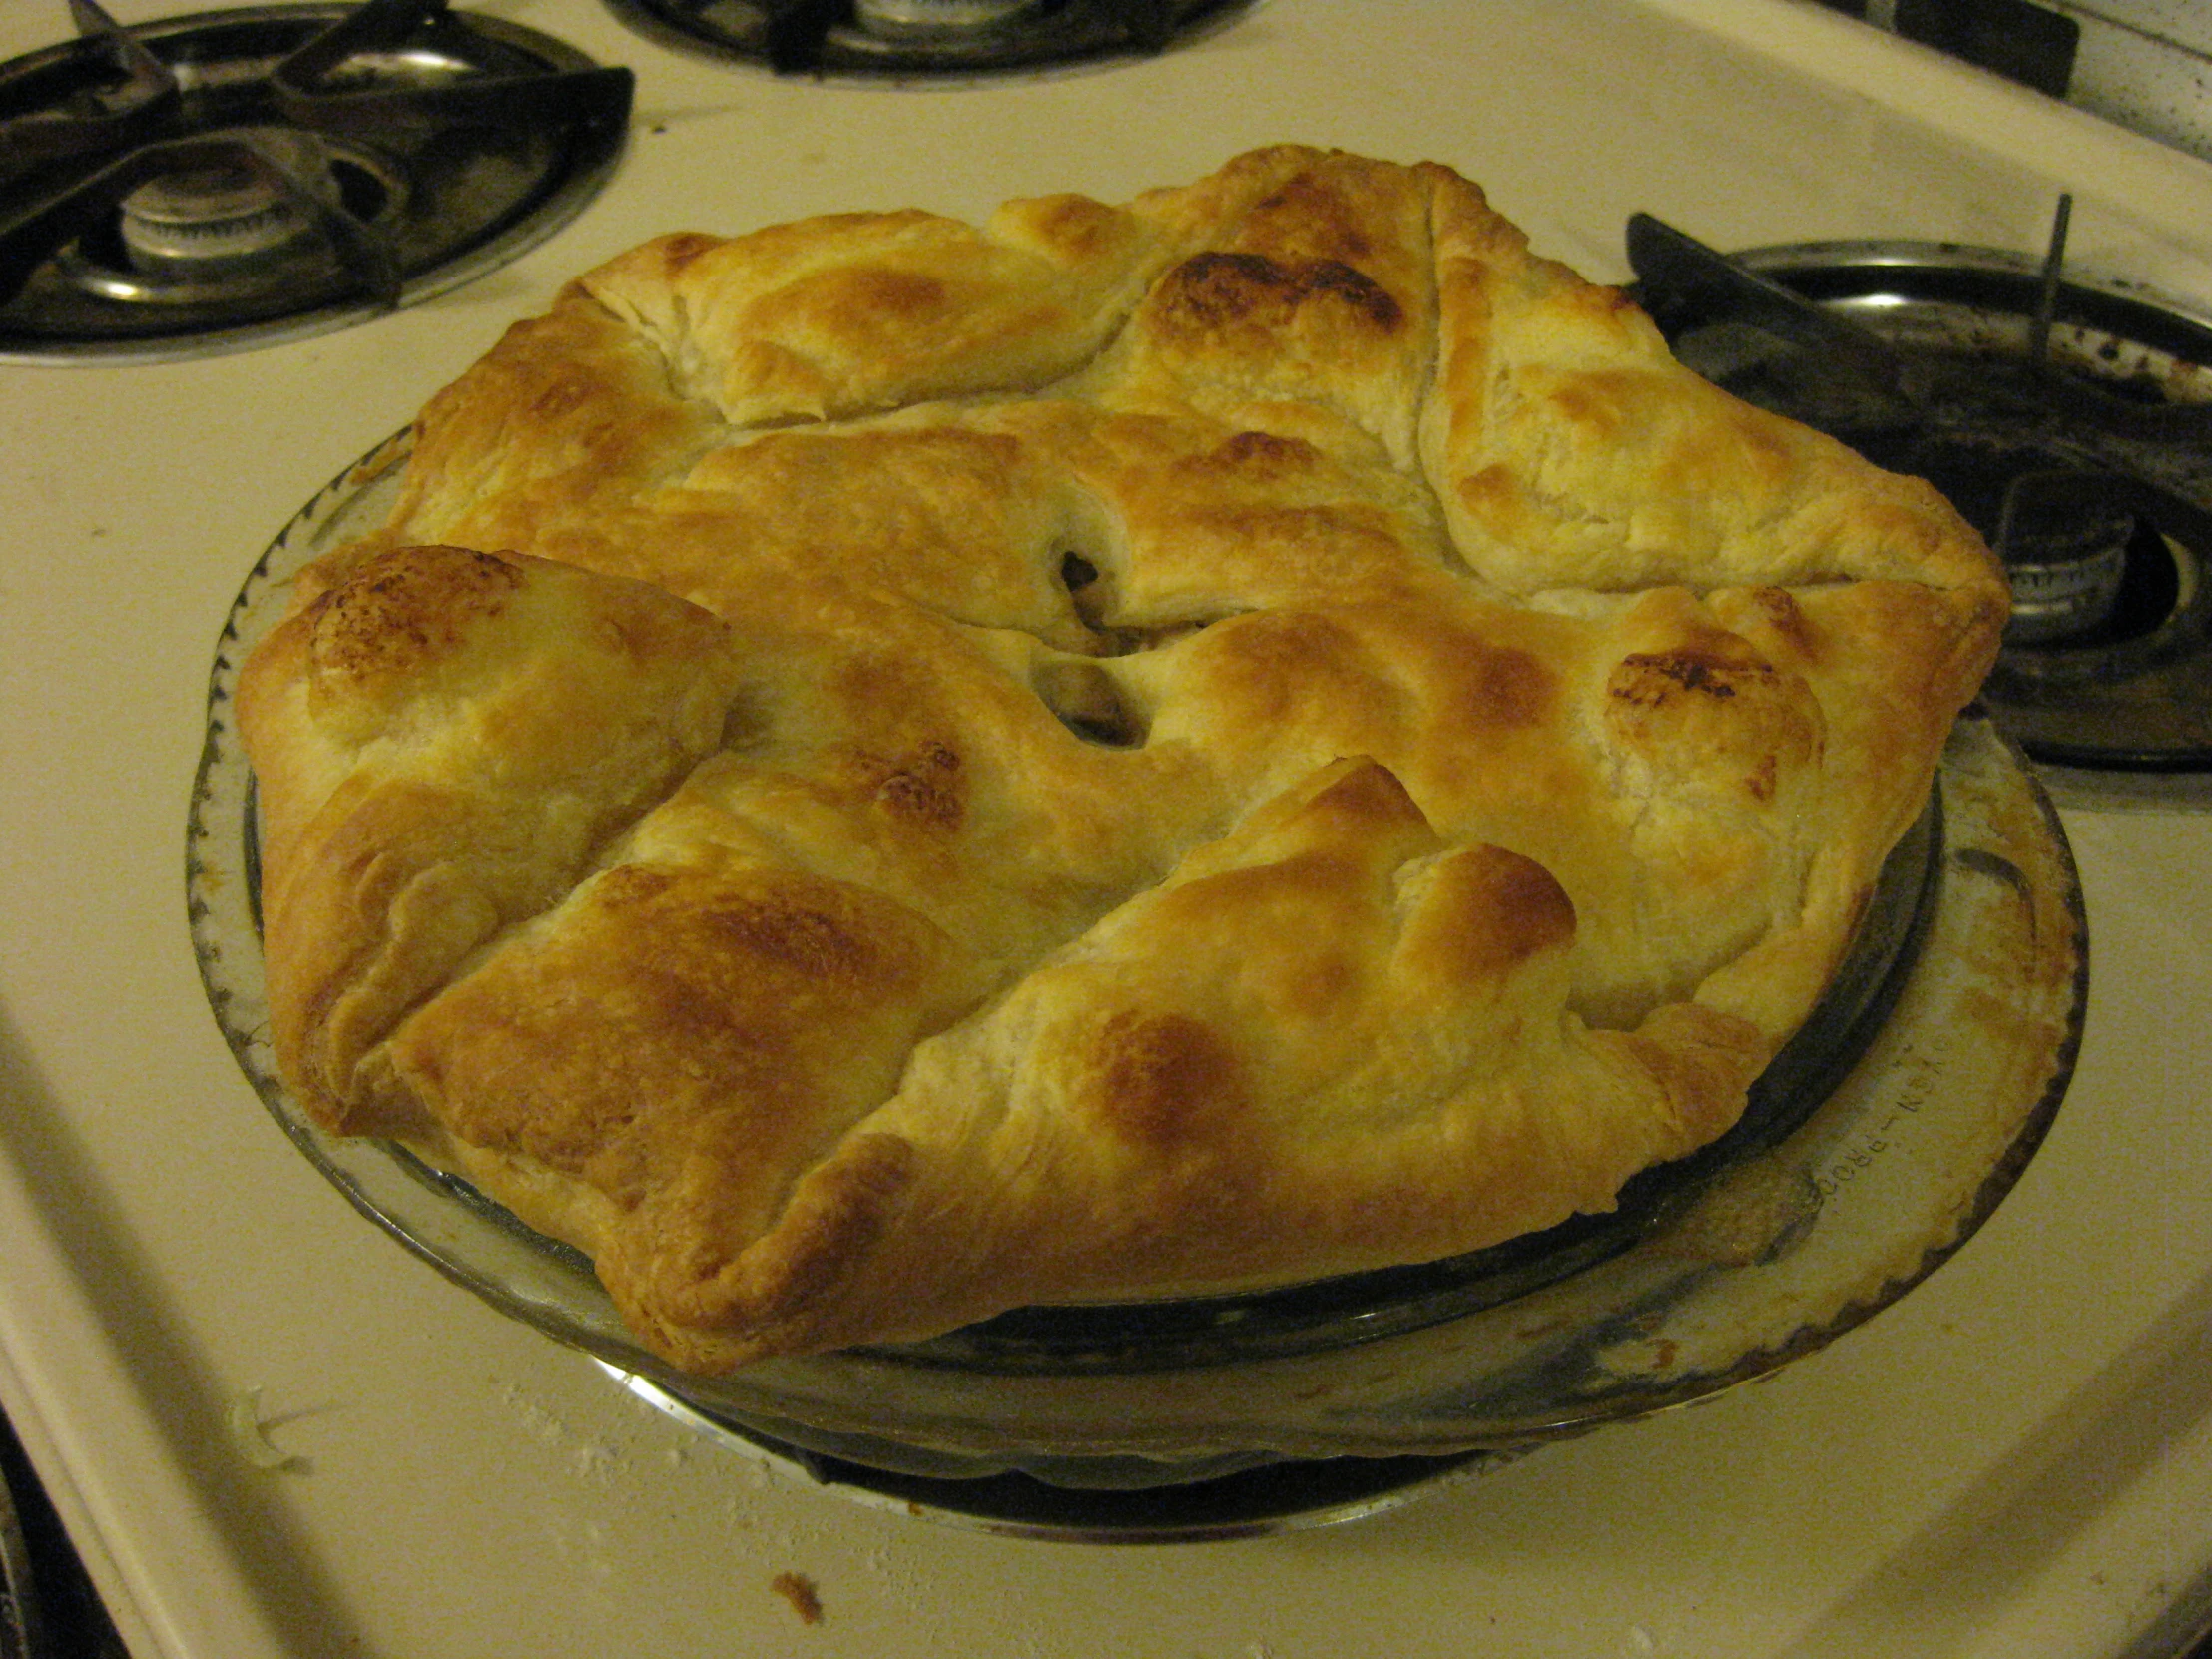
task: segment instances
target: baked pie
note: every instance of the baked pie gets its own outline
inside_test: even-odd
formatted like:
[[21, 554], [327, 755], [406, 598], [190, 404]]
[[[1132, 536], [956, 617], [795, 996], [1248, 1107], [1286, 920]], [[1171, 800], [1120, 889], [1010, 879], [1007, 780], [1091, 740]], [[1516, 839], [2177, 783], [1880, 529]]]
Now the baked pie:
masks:
[[1700, 381], [1625, 296], [1545, 260], [1453, 172], [1281, 146], [1116, 208], [1071, 195], [1009, 203], [979, 229], [919, 212], [836, 215], [737, 236], [667, 235], [575, 280], [424, 409], [388, 523], [312, 566], [243, 675], [238, 712], [259, 785], [272, 1033], [287, 1088], [329, 1130], [400, 1141], [588, 1255], [643, 1344], [689, 1371], [930, 1335], [1016, 1307], [1236, 1292], [1462, 1253], [1610, 1205], [1626, 1178], [1713, 1140], [1828, 984], [1890, 847], [1923, 807], [1945, 733], [1993, 659], [2008, 598], [1989, 551], [1936, 492]]

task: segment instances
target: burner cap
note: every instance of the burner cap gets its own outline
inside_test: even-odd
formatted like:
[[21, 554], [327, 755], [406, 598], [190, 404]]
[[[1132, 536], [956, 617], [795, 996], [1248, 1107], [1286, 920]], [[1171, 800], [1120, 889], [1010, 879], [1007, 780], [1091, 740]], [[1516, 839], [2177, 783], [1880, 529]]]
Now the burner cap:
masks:
[[149, 271], [180, 265], [225, 264], [278, 254], [302, 240], [313, 230], [311, 220], [275, 180], [242, 161], [164, 174], [130, 192], [119, 205], [122, 240], [134, 264]]
[[924, 36], [966, 35], [1007, 27], [1038, 9], [1040, 0], [853, 0], [854, 19], [864, 28], [890, 38]]
[[[2112, 621], [2127, 579], [2129, 556], [2141, 526], [2135, 514], [2114, 502], [2090, 500], [2077, 505], [2038, 502], [2027, 489], [2009, 490], [1993, 541], [2012, 581], [2013, 603], [2005, 639], [2020, 645], [2089, 640]], [[2031, 484], [2034, 475], [2026, 474], [2014, 484]]]

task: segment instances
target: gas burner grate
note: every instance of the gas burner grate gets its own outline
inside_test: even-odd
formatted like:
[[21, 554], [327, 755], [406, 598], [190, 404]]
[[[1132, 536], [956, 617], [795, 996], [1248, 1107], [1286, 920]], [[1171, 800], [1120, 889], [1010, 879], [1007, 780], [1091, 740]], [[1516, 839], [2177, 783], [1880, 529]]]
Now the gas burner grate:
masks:
[[559, 42], [507, 23], [449, 11], [446, 0], [369, 0], [360, 5], [274, 6], [206, 13], [125, 31], [92, 0], [68, 0], [81, 39], [0, 66], [0, 357], [40, 361], [188, 356], [287, 338], [366, 318], [478, 276], [564, 225], [603, 182], [621, 151], [633, 89], [629, 70], [598, 68]]
[[1837, 436], [1883, 467], [1928, 478], [1989, 541], [2011, 573], [2015, 600], [2003, 650], [1982, 694], [1998, 724], [2037, 761], [2093, 771], [2199, 775], [2212, 767], [2212, 317], [2122, 283], [2090, 280], [2065, 272], [2066, 201], [2042, 256], [1913, 243], [1810, 244], [1725, 257], [1645, 215], [1630, 221], [1628, 244], [1639, 297], [1684, 362], [1740, 396]]
[[737, 61], [760, 64], [780, 74], [895, 78], [954, 78], [1025, 72], [1157, 53], [1186, 42], [1247, 8], [1251, 0], [608, 0], [609, 7], [625, 24], [667, 45]]

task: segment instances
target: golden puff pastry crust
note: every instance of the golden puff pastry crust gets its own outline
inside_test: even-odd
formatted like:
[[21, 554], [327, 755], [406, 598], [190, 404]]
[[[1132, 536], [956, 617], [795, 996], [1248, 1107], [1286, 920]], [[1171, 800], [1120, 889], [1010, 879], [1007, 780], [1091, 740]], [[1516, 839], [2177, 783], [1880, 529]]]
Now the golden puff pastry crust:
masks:
[[265, 931], [276, 1043], [287, 1084], [324, 1125], [409, 1142], [588, 1254], [643, 1343], [689, 1370], [934, 1334], [1015, 1306], [1219, 1293], [1456, 1254], [1609, 1205], [1628, 1176], [1715, 1139], [1830, 979], [1890, 846], [1923, 806], [1944, 734], [1994, 655], [2007, 594], [1988, 550], [1933, 490], [1725, 396], [1680, 367], [1629, 300], [1545, 262], [1454, 173], [1283, 146], [1117, 208], [1070, 196], [1011, 203], [980, 229], [919, 213], [834, 216], [735, 237], [665, 236], [576, 280], [426, 407], [389, 524], [315, 565], [244, 676], [239, 708], [265, 811]]

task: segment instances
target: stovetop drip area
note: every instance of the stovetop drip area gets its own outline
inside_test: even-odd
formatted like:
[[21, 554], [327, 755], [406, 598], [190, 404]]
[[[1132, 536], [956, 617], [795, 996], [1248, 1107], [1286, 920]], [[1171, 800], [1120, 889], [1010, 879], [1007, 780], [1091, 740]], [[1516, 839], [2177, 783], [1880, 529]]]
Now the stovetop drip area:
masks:
[[[1298, 0], [1090, 9], [1073, 0], [12, 0], [0, 5], [0, 1402], [136, 1659], [654, 1654], [657, 1659], [1093, 1659], [1097, 1654], [1279, 1659], [1385, 1652], [1395, 1659], [2169, 1659], [2212, 1613], [2212, 882], [2202, 644], [2212, 484], [2212, 164], [1807, 0], [1492, 0], [1461, 6]], [[1884, 1089], [1825, 1127], [1797, 1269], [1867, 1201], [1941, 1164], [1972, 1023], [2025, 1025], [2072, 1060], [2071, 1081], [1969, 1236], [1933, 1265], [1922, 1234], [1882, 1247], [1817, 1347], [1682, 1406], [1665, 1397], [1587, 1430], [1550, 1370], [1530, 1378], [1534, 1448], [1438, 1463], [1327, 1458], [1213, 1469], [1178, 1513], [1124, 1486], [974, 1485], [847, 1456], [771, 1411], [716, 1413], [510, 1317], [365, 1221], [269, 1115], [209, 1007], [181, 865], [233, 602], [274, 538], [570, 277], [665, 232], [732, 235], [821, 213], [918, 209], [980, 223], [1004, 200], [1070, 191], [1117, 203], [1286, 140], [1456, 168], [1551, 259], [1643, 290], [1623, 230], [1641, 213], [1782, 290], [1722, 316], [1652, 307], [1698, 367], [1755, 399], [1786, 399], [1889, 463], [1932, 476], [2010, 556], [2020, 607], [1973, 731], [2021, 789], [1988, 795], [1990, 834], [2063, 833], [2081, 910], [2036, 908], [2025, 872], [1976, 838], [1932, 859], [1967, 1019], [1883, 1028]], [[1631, 1296], [1658, 1244], [1614, 1257], [1621, 1305], [1565, 1334], [1543, 1316], [1594, 1294], [1586, 1273], [1482, 1311], [1481, 1343], [1566, 1352], [1592, 1388], [1697, 1366], [1703, 1303]], [[1467, 1336], [1447, 1323], [1320, 1361], [1288, 1353], [1262, 1367], [1318, 1433], [1384, 1391], [1434, 1412], [1462, 1396]], [[2078, 1031], [1979, 991], [1981, 925], [2038, 945], [2085, 919], [2089, 972]], [[979, 70], [953, 42], [1113, 15], [1114, 38], [1084, 57]], [[1116, 1373], [1133, 1416], [1183, 1429], [1186, 1378]], [[1005, 1366], [973, 1382], [994, 1423], [1060, 1384]], [[836, 65], [853, 43], [936, 52], [938, 68]], [[735, 37], [775, 24], [778, 54], [678, 38], [687, 16]], [[1756, 1256], [1730, 1271], [1750, 1320], [1782, 1281]], [[605, 101], [539, 128], [538, 92], [582, 87]]]
[[126, 30], [94, 0], [68, 0], [77, 38], [0, 64], [0, 356], [37, 361], [140, 359], [262, 344], [371, 317], [487, 271], [563, 225], [601, 185], [620, 153], [631, 100], [631, 71], [596, 66], [561, 41], [497, 19], [454, 12], [441, 0], [260, 6], [185, 15]]

